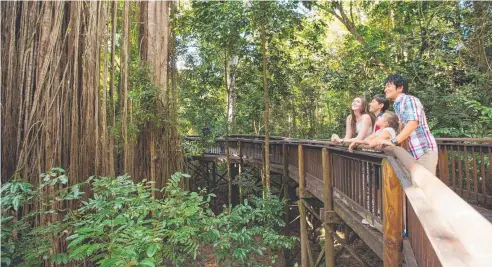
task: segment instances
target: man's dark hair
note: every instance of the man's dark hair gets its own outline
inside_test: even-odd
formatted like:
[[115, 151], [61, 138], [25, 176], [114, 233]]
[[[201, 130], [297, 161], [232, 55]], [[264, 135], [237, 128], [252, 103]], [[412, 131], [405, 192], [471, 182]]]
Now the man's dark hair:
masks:
[[383, 105], [381, 112], [385, 112], [389, 107], [389, 100], [387, 99], [382, 95], [378, 94], [379, 95], [376, 95], [372, 98], [375, 100], [380, 104], [384, 104]]
[[403, 93], [408, 93], [408, 83], [406, 79], [399, 74], [396, 74], [388, 76], [384, 82], [384, 85], [388, 84], [386, 83], [391, 83], [395, 85], [396, 87], [397, 88], [401, 86], [403, 86]]

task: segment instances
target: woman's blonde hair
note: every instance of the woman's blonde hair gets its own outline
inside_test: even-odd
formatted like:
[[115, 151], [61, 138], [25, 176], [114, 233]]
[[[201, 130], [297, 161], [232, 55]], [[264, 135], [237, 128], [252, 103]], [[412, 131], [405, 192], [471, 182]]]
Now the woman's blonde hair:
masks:
[[396, 132], [398, 132], [399, 126], [399, 119], [397, 115], [394, 112], [390, 111], [386, 111], [383, 115], [383, 119], [388, 123], [389, 127], [393, 128]]

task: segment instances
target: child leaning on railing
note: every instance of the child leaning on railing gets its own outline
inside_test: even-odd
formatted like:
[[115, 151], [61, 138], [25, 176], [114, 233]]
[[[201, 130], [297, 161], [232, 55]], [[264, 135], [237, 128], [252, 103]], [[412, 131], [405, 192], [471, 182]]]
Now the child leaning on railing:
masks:
[[376, 120], [375, 124], [380, 127], [380, 129], [362, 140], [355, 140], [351, 142], [348, 149], [352, 152], [354, 148], [359, 144], [364, 144], [368, 145], [373, 148], [379, 145], [381, 140], [389, 140], [395, 137], [399, 126], [399, 120], [395, 113], [390, 111], [386, 111], [381, 117]]

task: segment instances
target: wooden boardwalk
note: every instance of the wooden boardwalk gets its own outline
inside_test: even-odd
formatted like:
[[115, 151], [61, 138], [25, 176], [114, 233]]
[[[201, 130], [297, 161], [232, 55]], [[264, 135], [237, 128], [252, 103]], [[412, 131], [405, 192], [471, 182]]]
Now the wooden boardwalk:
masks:
[[[492, 251], [492, 211], [482, 207], [468, 205], [459, 196], [485, 207], [492, 207], [492, 140], [460, 139], [453, 142], [449, 139], [438, 141], [440, 148], [438, 178], [425, 170], [402, 149], [386, 152], [386, 154], [363, 151], [348, 152], [345, 148], [321, 141], [274, 138], [270, 141], [270, 153], [271, 171], [286, 175], [294, 180], [308, 192], [325, 203], [324, 175], [326, 171], [322, 165], [322, 150], [326, 149], [329, 156], [329, 174], [333, 187], [333, 208], [338, 217], [351, 227], [358, 236], [389, 266], [397, 260], [401, 241], [404, 247], [406, 265], [414, 262], [420, 266], [490, 266], [483, 264], [492, 262], [492, 253], [486, 253], [481, 251]], [[262, 167], [263, 159], [263, 137], [245, 136], [232, 136], [228, 138], [230, 162]], [[393, 174], [399, 186], [406, 194], [406, 208], [402, 208], [403, 198], [400, 204], [385, 202], [383, 182], [387, 183], [390, 179], [383, 166]], [[224, 139], [219, 139], [216, 147], [210, 149], [198, 159], [206, 161], [226, 161]], [[402, 242], [401, 236], [404, 226], [408, 236], [408, 241]], [[402, 217], [393, 215], [395, 209], [403, 212]], [[459, 244], [450, 249], [452, 243]], [[452, 265], [458, 261], [464, 264]], [[361, 223], [366, 220], [370, 225]], [[475, 235], [477, 240], [471, 240]]]

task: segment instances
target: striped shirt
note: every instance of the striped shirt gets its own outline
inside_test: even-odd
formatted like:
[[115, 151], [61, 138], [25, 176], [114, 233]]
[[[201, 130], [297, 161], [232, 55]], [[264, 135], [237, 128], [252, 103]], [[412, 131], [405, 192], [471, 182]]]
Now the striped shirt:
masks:
[[424, 109], [419, 99], [413, 96], [402, 94], [395, 100], [393, 107], [401, 123], [406, 124], [410, 121], [418, 121], [418, 126], [410, 135], [407, 140], [408, 140], [409, 150], [411, 154], [415, 159], [419, 159], [425, 152], [430, 150], [437, 152], [438, 150], [434, 136], [432, 135], [428, 126]]

